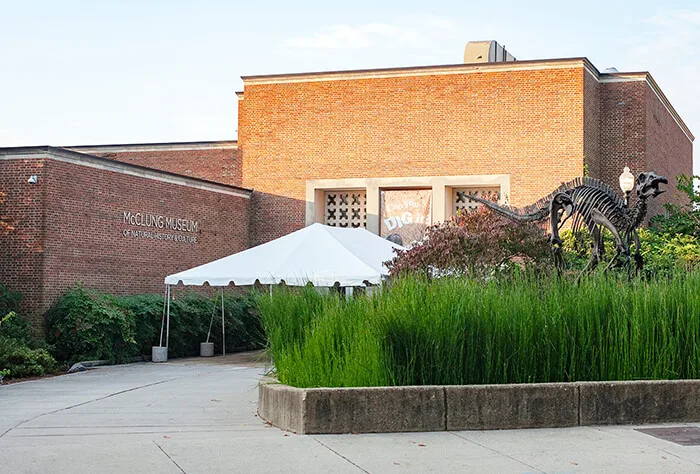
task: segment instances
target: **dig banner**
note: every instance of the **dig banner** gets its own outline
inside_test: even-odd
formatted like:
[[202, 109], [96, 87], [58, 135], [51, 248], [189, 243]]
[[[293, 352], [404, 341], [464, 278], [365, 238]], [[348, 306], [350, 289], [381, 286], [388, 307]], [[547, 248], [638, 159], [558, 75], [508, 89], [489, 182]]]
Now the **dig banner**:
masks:
[[405, 246], [409, 246], [422, 238], [426, 228], [431, 225], [432, 189], [411, 189], [409, 190], [381, 190], [380, 195], [381, 236], [388, 237], [393, 241]]

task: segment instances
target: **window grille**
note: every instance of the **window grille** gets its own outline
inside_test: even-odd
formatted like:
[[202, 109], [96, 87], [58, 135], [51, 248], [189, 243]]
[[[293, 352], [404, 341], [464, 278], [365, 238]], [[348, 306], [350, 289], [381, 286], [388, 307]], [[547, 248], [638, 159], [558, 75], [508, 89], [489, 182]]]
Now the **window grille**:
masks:
[[482, 204], [468, 198], [471, 196], [475, 196], [497, 202], [500, 198], [500, 187], [489, 187], [487, 188], [471, 188], [453, 189], [453, 212], [455, 216], [459, 210], [466, 211], [475, 209]]
[[356, 190], [354, 191], [329, 191], [325, 192], [325, 202], [324, 223], [330, 226], [359, 228], [357, 227], [366, 227], [366, 191], [362, 190]]

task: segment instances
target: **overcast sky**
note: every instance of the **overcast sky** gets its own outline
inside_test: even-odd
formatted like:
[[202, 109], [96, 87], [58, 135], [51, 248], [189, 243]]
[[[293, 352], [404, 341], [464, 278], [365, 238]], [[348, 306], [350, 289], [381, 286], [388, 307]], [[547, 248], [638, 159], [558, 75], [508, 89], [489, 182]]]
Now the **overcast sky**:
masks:
[[113, 2], [58, 0], [54, 1], [0, 0], [0, 146], [64, 145], [236, 139], [237, 124], [235, 91], [242, 89], [241, 75], [461, 63], [464, 45], [469, 40], [496, 39], [520, 60], [586, 56], [601, 70], [613, 65], [620, 71], [649, 70], [691, 130], [700, 137], [700, 1], [515, 2], [419, 1], [384, 2], [359, 0], [345, 2], [263, 1], [125, 1]]

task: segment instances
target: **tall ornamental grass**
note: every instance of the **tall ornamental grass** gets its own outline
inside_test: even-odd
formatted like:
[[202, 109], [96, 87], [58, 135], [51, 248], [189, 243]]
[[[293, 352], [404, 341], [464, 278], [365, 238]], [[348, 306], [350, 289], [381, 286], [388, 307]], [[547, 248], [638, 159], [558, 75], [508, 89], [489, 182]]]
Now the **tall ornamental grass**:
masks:
[[298, 387], [339, 387], [400, 385], [516, 383], [652, 379], [686, 379], [700, 377], [700, 274], [694, 273], [653, 281], [629, 281], [602, 277], [585, 278], [579, 285], [568, 281], [521, 276], [487, 283], [464, 279], [446, 278], [430, 281], [414, 277], [400, 279], [380, 293], [344, 301], [335, 294], [321, 295], [311, 288], [296, 290], [282, 289], [259, 298], [258, 303], [277, 374], [281, 382]]

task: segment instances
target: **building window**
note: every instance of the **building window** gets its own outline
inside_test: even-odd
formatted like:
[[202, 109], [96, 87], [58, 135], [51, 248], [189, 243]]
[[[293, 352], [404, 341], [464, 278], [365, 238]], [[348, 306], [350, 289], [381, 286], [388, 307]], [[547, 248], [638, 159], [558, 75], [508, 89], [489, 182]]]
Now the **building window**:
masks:
[[497, 202], [500, 198], [500, 187], [485, 187], [483, 188], [457, 188], [453, 190], [453, 215], [456, 215], [460, 211], [473, 210], [480, 206], [481, 204], [470, 199], [470, 196], [475, 196]]
[[343, 191], [325, 191], [325, 202], [324, 223], [330, 226], [359, 228], [360, 227], [366, 227], [366, 190], [359, 190]]

